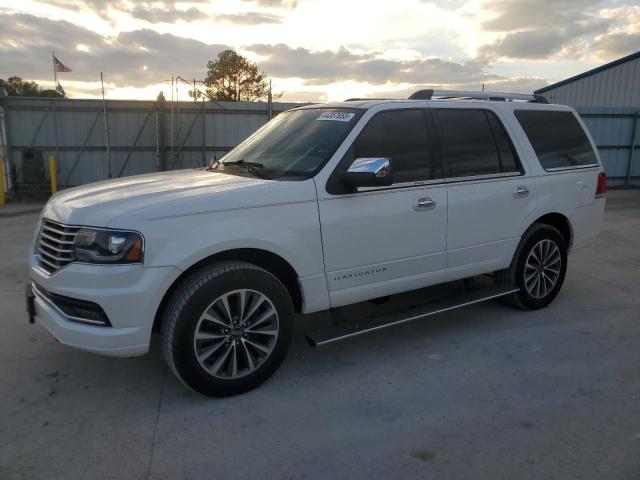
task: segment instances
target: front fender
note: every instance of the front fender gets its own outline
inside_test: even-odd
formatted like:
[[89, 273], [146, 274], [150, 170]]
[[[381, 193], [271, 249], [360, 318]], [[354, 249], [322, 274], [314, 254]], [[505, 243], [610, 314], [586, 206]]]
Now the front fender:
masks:
[[146, 239], [145, 266], [175, 266], [183, 270], [212, 255], [232, 249], [251, 248], [266, 250], [278, 255], [285, 259], [301, 277], [323, 274], [323, 266], [320, 229], [316, 201], [303, 201], [295, 203], [222, 211], [145, 221], [142, 227]]

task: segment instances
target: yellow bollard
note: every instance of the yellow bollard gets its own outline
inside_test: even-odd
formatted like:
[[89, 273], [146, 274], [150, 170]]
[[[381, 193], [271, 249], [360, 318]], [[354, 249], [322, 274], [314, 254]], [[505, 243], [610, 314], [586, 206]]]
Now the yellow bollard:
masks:
[[56, 157], [51, 154], [48, 158], [50, 174], [51, 188], [51, 192], [53, 196], [58, 190], [57, 178], [56, 163]]
[[4, 206], [6, 202], [5, 185], [4, 160], [2, 156], [0, 156], [0, 206]]

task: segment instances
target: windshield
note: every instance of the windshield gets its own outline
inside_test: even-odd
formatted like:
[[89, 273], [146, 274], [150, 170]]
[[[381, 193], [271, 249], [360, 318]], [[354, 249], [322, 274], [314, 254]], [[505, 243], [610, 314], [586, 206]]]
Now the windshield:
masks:
[[354, 109], [320, 108], [311, 108], [281, 113], [228, 153], [218, 162], [214, 162], [211, 167], [234, 173], [247, 171], [256, 177], [298, 180], [309, 178], [316, 174], [335, 151], [360, 117], [361, 111]]

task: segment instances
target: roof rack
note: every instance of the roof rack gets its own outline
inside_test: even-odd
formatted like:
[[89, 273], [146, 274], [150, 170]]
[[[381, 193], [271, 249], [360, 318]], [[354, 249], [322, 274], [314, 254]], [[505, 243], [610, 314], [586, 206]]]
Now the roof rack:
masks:
[[415, 100], [429, 100], [435, 97], [442, 99], [481, 99], [495, 101], [524, 101], [534, 103], [548, 103], [547, 99], [541, 95], [533, 94], [504, 93], [498, 92], [469, 91], [457, 90], [443, 90], [425, 89], [414, 92], [409, 98]]

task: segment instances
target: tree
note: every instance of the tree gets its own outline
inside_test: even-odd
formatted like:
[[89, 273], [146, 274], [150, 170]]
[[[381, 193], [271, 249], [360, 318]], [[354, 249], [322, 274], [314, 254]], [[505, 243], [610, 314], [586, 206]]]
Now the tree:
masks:
[[16, 76], [12, 76], [5, 81], [4, 79], [0, 79], [0, 89], [5, 90], [8, 96], [28, 96], [35, 97], [39, 96], [52, 97], [61, 97], [63, 96], [54, 90], [42, 90], [36, 82], [32, 81], [25, 81], [21, 78]]
[[207, 76], [204, 82], [207, 88], [207, 94], [211, 99], [225, 101], [256, 101], [268, 95], [268, 85], [266, 74], [258, 69], [257, 65], [232, 50], [226, 50], [219, 53], [217, 60], [207, 62]]
[[38, 96], [45, 97], [63, 98], [65, 97], [56, 90], [50, 89], [43, 89], [45, 90], [40, 90]]

